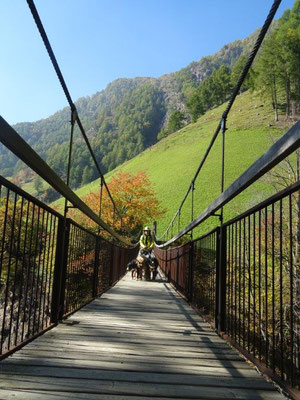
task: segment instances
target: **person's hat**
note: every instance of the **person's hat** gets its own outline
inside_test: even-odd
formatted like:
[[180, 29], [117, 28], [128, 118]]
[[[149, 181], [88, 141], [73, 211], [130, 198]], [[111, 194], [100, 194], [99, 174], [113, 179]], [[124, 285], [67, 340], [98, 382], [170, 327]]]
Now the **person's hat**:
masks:
[[144, 229], [144, 231], [151, 231], [149, 227], [147, 225]]

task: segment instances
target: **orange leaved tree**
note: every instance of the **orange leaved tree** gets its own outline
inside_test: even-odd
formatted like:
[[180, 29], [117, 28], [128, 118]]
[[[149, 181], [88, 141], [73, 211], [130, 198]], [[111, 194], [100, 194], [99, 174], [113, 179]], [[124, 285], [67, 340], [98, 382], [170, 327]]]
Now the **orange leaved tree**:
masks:
[[[128, 172], [124, 172], [121, 170], [114, 176], [113, 176], [108, 184], [109, 189], [118, 210], [122, 218], [122, 222], [115, 210], [104, 186], [103, 189], [101, 210], [100, 214], [100, 187], [98, 192], [90, 192], [83, 200], [97, 215], [101, 214], [101, 218], [118, 232], [124, 234], [128, 233], [134, 235], [139, 232], [144, 224], [148, 224], [162, 217], [166, 211], [162, 208], [151, 183], [145, 171], [140, 171], [135, 174]], [[95, 223], [88, 218], [75, 212], [72, 216], [75, 219], [80, 220], [80, 223], [97, 232], [98, 228]]]

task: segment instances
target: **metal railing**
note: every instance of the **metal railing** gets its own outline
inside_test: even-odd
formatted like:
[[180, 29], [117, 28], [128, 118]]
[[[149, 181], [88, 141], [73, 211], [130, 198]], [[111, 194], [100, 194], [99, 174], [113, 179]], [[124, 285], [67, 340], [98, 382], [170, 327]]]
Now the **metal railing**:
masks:
[[55, 325], [60, 320], [89, 302], [106, 290], [124, 275], [128, 261], [136, 256], [137, 249], [121, 247], [85, 229], [70, 219], [65, 220], [63, 216], [0, 176], [0, 304], [0, 357], [1, 359]]
[[227, 237], [226, 288], [226, 309], [225, 332], [230, 336], [232, 340], [254, 357], [267, 366], [283, 380], [291, 384], [299, 387], [300, 383], [300, 303], [299, 240], [300, 236], [299, 201], [299, 183], [284, 190], [243, 215], [227, 223], [223, 228]]
[[[199, 311], [211, 324], [247, 357], [279, 383], [295, 398], [299, 395], [300, 379], [300, 264], [299, 254], [300, 234], [300, 182], [297, 182], [232, 220], [201, 237], [178, 248], [166, 249], [156, 248], [155, 252], [163, 271], [175, 286]], [[182, 272], [178, 272], [178, 265], [182, 265]], [[182, 282], [183, 275], [189, 280]]]
[[2, 354], [33, 337], [38, 333], [51, 325], [51, 307], [56, 245], [56, 240], [59, 215], [55, 212], [30, 196], [26, 195], [20, 190], [4, 179], [0, 178], [1, 191], [0, 204], [0, 218], [1, 222], [0, 239], [1, 244], [0, 255], [0, 273], [1, 309], [0, 314], [1, 346], [0, 350]]
[[218, 236], [219, 232], [216, 228], [215, 230], [200, 238], [193, 242], [192, 261], [193, 277], [192, 275], [193, 283], [191, 286], [192, 290], [190, 292], [194, 303], [204, 316], [205, 315], [208, 319], [213, 321], [215, 317], [216, 299], [216, 282], [217, 254]]
[[169, 280], [175, 285], [177, 289], [187, 297], [189, 296], [189, 268], [190, 264], [191, 244], [189, 243], [179, 247], [173, 248], [167, 250], [163, 250], [155, 246], [154, 252], [159, 262], [160, 267]]

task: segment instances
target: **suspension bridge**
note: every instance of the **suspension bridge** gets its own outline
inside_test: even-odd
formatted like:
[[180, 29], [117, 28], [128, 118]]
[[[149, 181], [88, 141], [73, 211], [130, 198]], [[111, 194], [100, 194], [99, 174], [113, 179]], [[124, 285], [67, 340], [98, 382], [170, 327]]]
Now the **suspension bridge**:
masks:
[[[278, 0], [274, 2], [216, 130], [181, 203], [164, 234], [156, 239], [155, 253], [160, 265], [160, 276], [153, 282], [131, 280], [126, 273], [126, 264], [137, 256], [138, 248], [134, 238], [130, 239], [121, 220], [122, 234], [102, 219], [101, 208], [103, 192], [108, 192], [115, 221], [122, 218], [106, 183], [60, 69], [33, 1], [27, 0], [30, 9], [70, 106], [71, 121], [68, 172], [65, 183], [4, 119], [0, 117], [0, 141], [65, 198], [64, 214], [59, 213], [0, 176], [0, 276], [1, 280], [0, 295], [0, 399], [109, 399], [113, 400], [176, 399], [270, 399], [300, 398], [300, 312], [299, 241], [300, 235], [299, 180], [231, 220], [224, 220], [223, 207], [289, 156], [295, 156], [300, 144], [300, 120], [296, 123], [236, 180], [228, 188], [224, 186], [226, 123], [231, 108], [280, 4]], [[69, 187], [72, 156], [73, 133], [76, 123], [84, 139], [100, 176], [99, 216], [89, 208]], [[222, 136], [222, 164], [220, 194], [200, 215], [194, 216], [194, 197], [195, 183], [220, 132]], [[211, 217], [220, 218], [220, 226], [179, 246], [175, 243]], [[75, 207], [100, 226], [97, 234], [85, 228], [68, 217], [69, 207]], [[180, 218], [187, 198], [191, 199], [191, 223], [180, 230]], [[173, 234], [177, 224], [178, 232]]]

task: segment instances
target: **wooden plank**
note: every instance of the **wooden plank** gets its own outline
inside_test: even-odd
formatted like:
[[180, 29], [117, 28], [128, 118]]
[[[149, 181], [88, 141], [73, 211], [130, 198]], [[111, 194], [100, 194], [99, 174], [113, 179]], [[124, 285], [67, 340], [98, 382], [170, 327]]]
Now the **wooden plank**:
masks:
[[180, 348], [191, 349], [205, 348], [214, 349], [212, 348], [220, 349], [224, 349], [229, 348], [227, 344], [223, 341], [218, 342], [214, 341], [206, 341], [202, 340], [189, 342], [189, 341], [179, 341], [173, 340], [159, 341], [143, 339], [142, 337], [132, 338], [124, 337], [120, 336], [116, 337], [103, 336], [100, 338], [96, 336], [92, 336], [68, 335], [67, 341], [65, 335], [61, 335], [56, 337], [54, 336], [48, 337], [42, 341], [53, 343], [55, 340], [55, 343], [81, 343], [82, 346], [104, 346], [108, 345], [119, 346], [129, 345], [134, 346], [134, 345], [141, 346], [148, 346], [150, 350], [152, 347], [156, 345], [160, 348], [174, 348], [174, 346], [180, 346]]
[[142, 360], [131, 357], [120, 357], [116, 358], [110, 357], [103, 359], [88, 357], [81, 359], [77, 357], [73, 357], [69, 354], [63, 354], [59, 357], [56, 356], [45, 358], [43, 354], [30, 356], [17, 354], [14, 358], [14, 361], [7, 360], [7, 364], [17, 361], [23, 364], [27, 363], [27, 365], [33, 364], [48, 365], [56, 363], [62, 365], [75, 365], [78, 367], [84, 367], [97, 366], [100, 368], [116, 368], [120, 365], [132, 370], [150, 370], [154, 371], [158, 370], [163, 371], [171, 371], [175, 370], [190, 371], [202, 371], [205, 369], [209, 370], [217, 368], [221, 371], [224, 370], [228, 371], [237, 370], [239, 374], [243, 369], [248, 370], [249, 366], [243, 361], [215, 360], [199, 359], [196, 361], [191, 360], [189, 363], [179, 362], [168, 362], [160, 359], [154, 360], [147, 359]]
[[[89, 347], [93, 348], [111, 347], [115, 348], [119, 347], [126, 348], [133, 348], [142, 349], [146, 348], [152, 351], [174, 351], [174, 345], [179, 343], [175, 340], [170, 340], [165, 342], [151, 341], [144, 340], [140, 337], [131, 339], [122, 339], [122, 337], [114, 338], [107, 340], [104, 336], [100, 338], [96, 336], [90, 337], [83, 341], [80, 335], [66, 337], [66, 336], [59, 335], [55, 339], [55, 344], [59, 345], [65, 345], [69, 346], [74, 345]], [[230, 348], [226, 342], [222, 341], [218, 342], [208, 341], [202, 341], [187, 342], [180, 342], [180, 347], [178, 351], [184, 350], [198, 352], [220, 350], [224, 351], [229, 349], [229, 351], [236, 351]], [[53, 337], [43, 337], [43, 340], [38, 341], [39, 345], [54, 345]]]
[[33, 386], [35, 390], [54, 390], [64, 392], [103, 394], [142, 395], [150, 397], [157, 397], [198, 399], [200, 394], [202, 398], [211, 399], [233, 399], [243, 399], [247, 398], [272, 400], [281, 399], [281, 395], [271, 390], [249, 389], [240, 388], [214, 387], [205, 386], [197, 387], [191, 385], [155, 384], [145, 382], [141, 383], [116, 381], [110, 380], [106, 381], [89, 379], [87, 384], [87, 380], [82, 379], [57, 378], [34, 376], [35, 377], [26, 376], [25, 380], [21, 375], [9, 375], [9, 379], [0, 377], [0, 389], [31, 389]]
[[[150, 397], [141, 396], [119, 395], [99, 394], [79, 393], [75, 393], [65, 392], [62, 394], [61, 392], [49, 391], [45, 392], [33, 390], [0, 390], [0, 400], [14, 400], [18, 399], [27, 400], [41, 400], [45, 399], [50, 400], [150, 400]], [[166, 397], [155, 397], [155, 400], [166, 400]], [[199, 397], [199, 400], [203, 399]]]
[[[146, 335], [144, 332], [143, 335], [136, 335], [128, 333], [124, 333], [112, 332], [110, 336], [109, 333], [100, 336], [95, 333], [91, 332], [80, 333], [76, 332], [68, 332], [68, 338], [72, 339], [81, 340], [100, 341], [107, 342], [122, 341], [138, 343], [145, 343], [154, 344], [159, 342], [161, 344], [170, 343], [174, 346], [188, 345], [192, 345], [194, 346], [200, 343], [215, 345], [219, 344], [223, 344], [221, 338], [217, 338], [213, 336], [211, 338], [207, 336], [201, 336], [199, 335], [196, 339], [188, 335], [187, 336], [183, 335], [179, 336], [171, 335], [162, 336], [153, 334], [154, 335]], [[53, 339], [65, 337], [67, 335], [62, 332], [58, 335], [55, 335], [55, 333], [51, 333], [48, 337]]]
[[3, 365], [1, 369], [1, 374], [13, 374], [37, 376], [64, 377], [76, 379], [79, 378], [83, 379], [106, 380], [133, 382], [164, 383], [180, 385], [182, 384], [198, 386], [210, 386], [244, 388], [255, 388], [259, 389], [270, 390], [270, 385], [265, 381], [259, 377], [254, 377], [250, 380], [236, 377], [229, 376], [221, 377], [217, 380], [212, 376], [203, 376], [183, 374], [149, 373], [139, 372], [133, 373], [125, 371], [111, 371], [92, 369], [60, 368], [50, 367], [15, 365]]
[[[203, 331], [211, 332], [211, 328], [207, 324], [198, 322], [198, 321], [193, 319], [189, 320], [185, 320], [178, 317], [171, 318], [164, 318], [164, 325], [160, 321], [158, 325], [163, 327], [170, 326], [190, 326]], [[84, 323], [93, 325], [96, 317], [98, 325], [107, 323], [112, 324], [125, 324], [122, 320], [124, 313], [119, 316], [114, 316], [113, 318], [108, 312], [106, 317], [105, 315], [99, 318], [95, 315], [91, 315], [91, 318], [84, 318]], [[131, 319], [133, 326], [134, 324], [141, 325], [150, 325], [154, 323], [158, 323], [157, 319], [157, 315], [154, 317], [148, 317], [143, 314], [131, 316], [129, 312], [126, 316]], [[78, 328], [82, 322], [82, 317], [77, 317], [71, 321], [77, 321]], [[112, 317], [113, 320], [107, 321], [107, 317]], [[68, 324], [63, 324], [62, 327], [67, 326], [68, 328]]]
[[113, 335], [118, 331], [124, 330], [130, 334], [130, 331], [135, 330], [144, 330], [149, 332], [153, 337], [153, 330], [157, 332], [162, 332], [161, 334], [165, 336], [167, 335], [190, 334], [194, 333], [195, 336], [204, 336], [211, 337], [218, 341], [223, 340], [214, 333], [210, 327], [201, 328], [201, 326], [184, 323], [184, 321], [163, 324], [154, 320], [144, 321], [141, 319], [132, 319], [129, 327], [125, 326], [123, 321], [111, 320], [107, 326], [103, 320], [103, 324], [98, 322], [92, 325], [92, 321], [81, 323], [80, 321], [76, 323], [76, 320], [72, 320], [72, 326], [68, 325], [59, 326], [55, 331], [51, 330], [48, 334], [51, 335], [68, 332], [68, 333], [79, 332], [86, 328], [87, 333], [95, 334], [97, 328], [105, 332], [105, 330]]
[[[236, 354], [236, 355], [219, 354], [215, 356], [210, 354], [205, 356], [202, 354], [196, 358], [196, 356], [182, 357], [178, 359], [178, 357], [159, 355], [155, 356], [147, 354], [143, 354], [139, 355], [135, 353], [128, 354], [124, 353], [118, 354], [114, 353], [108, 354], [103, 352], [101, 356], [101, 361], [115, 361], [117, 362], [122, 361], [126, 362], [151, 363], [168, 365], [174, 363], [183, 365], [187, 364], [192, 365], [205, 365], [208, 363], [211, 365], [221, 365], [226, 367], [229, 365], [230, 367], [235, 366], [239, 368], [248, 368], [243, 358]], [[31, 350], [22, 349], [18, 354], [18, 357], [25, 357], [49, 359], [50, 358], [63, 358], [86, 360], [84, 359], [93, 360], [99, 360], [99, 354], [76, 351], [67, 353], [62, 351], [44, 350], [39, 349]], [[235, 362], [241, 362], [241, 366], [240, 366]]]
[[[72, 325], [65, 326], [56, 332], [62, 332], [67, 333], [77, 331], [80, 335], [80, 331], [89, 329], [92, 332], [96, 332], [100, 334], [100, 335], [108, 331], [116, 330], [120, 331], [133, 332], [137, 332], [143, 331], [150, 332], [167, 332], [171, 334], [182, 334], [191, 336], [199, 334], [199, 331], [193, 327], [181, 326], [183, 327], [174, 327], [172, 326], [168, 327], [164, 327], [142, 326], [135, 325], [128, 327], [122, 325], [116, 324], [111, 323], [110, 325], [97, 324], [97, 326], [93, 326], [92, 324], [80, 324], [80, 326]], [[213, 334], [211, 330], [206, 332], [210, 335], [206, 336], [212, 336]]]
[[7, 360], [6, 365], [16, 365], [46, 367], [55, 367], [59, 368], [63, 367], [68, 368], [91, 369], [126, 371], [130, 371], [134, 374], [138, 372], [159, 373], [193, 374], [200, 376], [216, 376], [214, 377], [230, 376], [239, 378], [257, 378], [258, 375], [256, 371], [250, 367], [241, 369], [235, 368], [230, 368], [207, 366], [187, 366], [178, 364], [178, 365], [167, 366], [162, 364], [146, 364], [118, 362], [106, 362], [87, 360], [63, 359], [47, 359], [47, 360], [40, 358], [16, 358], [15, 356], [13, 360]]
[[[98, 394], [80, 393], [75, 393], [65, 392], [62, 394], [61, 392], [49, 391], [45, 392], [34, 390], [0, 390], [0, 400], [14, 400], [18, 399], [27, 400], [41, 400], [45, 399], [50, 400], [150, 400], [150, 397], [141, 396], [119, 395]], [[166, 398], [156, 397], [155, 400], [166, 400]], [[198, 399], [201, 400], [201, 398]]]
[[[181, 329], [186, 329], [188, 328], [195, 331], [201, 332], [213, 333], [210, 326], [206, 324], [200, 324], [194, 321], [188, 321], [175, 319], [171, 320], [166, 320], [164, 324], [157, 321], [157, 318], [153, 318], [153, 319], [136, 316], [131, 318], [131, 323], [128, 329], [132, 329], [138, 326], [148, 328], [162, 329], [166, 330], [166, 328]], [[95, 318], [89, 320], [87, 319], [83, 320], [81, 319], [73, 319], [71, 324], [63, 324], [59, 327], [60, 329], [67, 328], [71, 325], [76, 328], [81, 328], [82, 325], [88, 326], [101, 327], [105, 328], [106, 327], [119, 325], [120, 326], [125, 326], [121, 318], [124, 317], [116, 318], [112, 317], [109, 314], [108, 313], [108, 317], [111, 317], [109, 321], [103, 317], [98, 319], [95, 324]], [[127, 317], [130, 318], [130, 315]]]
[[28, 345], [23, 351], [37, 351], [41, 350], [52, 351], [57, 351], [58, 347], [62, 351], [74, 352], [81, 353], [79, 352], [96, 354], [100, 356], [105, 353], [126, 354], [131, 354], [147, 356], [150, 352], [152, 356], [170, 356], [178, 358], [185, 357], [193, 357], [197, 358], [202, 357], [206, 358], [211, 357], [216, 357], [220, 356], [220, 360], [224, 356], [234, 355], [239, 357], [236, 352], [236, 351], [225, 348], [221, 349], [217, 348], [208, 348], [204, 347], [200, 348], [195, 348], [189, 351], [182, 349], [178, 350], [175, 354], [172, 348], [168, 350], [162, 347], [157, 349], [154, 345], [151, 349], [149, 346], [139, 346], [137, 349], [134, 344], [131, 348], [127, 345], [121, 346], [103, 346], [103, 344], [97, 347], [94, 344], [93, 347], [76, 344], [55, 344], [51, 342], [46, 343], [42, 342], [31, 346]]
[[[66, 335], [76, 335], [104, 337], [108, 335], [115, 337], [120, 335], [129, 336], [135, 335], [136, 336], [143, 336], [146, 338], [152, 338], [155, 331], [155, 337], [159, 342], [159, 339], [172, 339], [179, 340], [184, 339], [184, 340], [188, 339], [191, 341], [197, 341], [203, 339], [210, 340], [215, 342], [219, 342], [223, 340], [215, 336], [214, 332], [210, 331], [211, 332], [195, 331], [193, 333], [188, 325], [185, 330], [184, 327], [177, 327], [180, 329], [176, 331], [165, 329], [162, 330], [158, 328], [156, 329], [144, 329], [144, 327], [140, 325], [134, 325], [134, 327], [130, 329], [126, 329], [123, 325], [114, 325], [116, 326], [107, 329], [103, 328], [91, 328], [91, 329], [83, 327], [83, 328], [75, 326], [73, 329], [69, 327], [67, 328], [62, 328], [56, 332], [57, 334]], [[55, 333], [51, 332], [52, 336]]]

